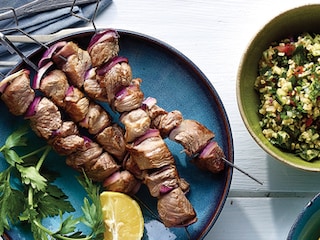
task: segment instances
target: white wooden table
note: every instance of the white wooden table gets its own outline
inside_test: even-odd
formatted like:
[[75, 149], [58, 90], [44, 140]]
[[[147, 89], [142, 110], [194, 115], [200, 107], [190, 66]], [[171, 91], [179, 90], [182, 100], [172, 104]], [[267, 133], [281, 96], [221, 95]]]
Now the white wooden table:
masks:
[[262, 186], [235, 170], [234, 173], [229, 196], [219, 218], [205, 239], [228, 240], [232, 239], [243, 240], [260, 240], [285, 239], [294, 221], [307, 202], [319, 191], [320, 173], [307, 172], [295, 169], [281, 163], [267, 155], [254, 141], [248, 133], [242, 121], [237, 106], [235, 84], [239, 62], [246, 46], [261, 26], [283, 11], [307, 3], [316, 3], [320, 1], [290, 0], [186, 0], [164, 0], [160, 1], [142, 0], [114, 0], [111, 6], [99, 16], [96, 22], [98, 27], [110, 27], [135, 31], [149, 35], [164, 41], [180, 51], [194, 62], [212, 82], [223, 102], [230, 120], [234, 141], [235, 163], [263, 182]]

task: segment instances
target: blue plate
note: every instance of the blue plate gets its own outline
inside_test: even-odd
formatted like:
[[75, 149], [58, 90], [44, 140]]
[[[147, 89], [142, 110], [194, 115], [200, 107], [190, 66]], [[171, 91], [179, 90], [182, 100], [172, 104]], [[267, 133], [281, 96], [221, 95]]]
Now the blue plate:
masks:
[[294, 223], [288, 235], [288, 236], [287, 240], [301, 240], [299, 239], [318, 240], [320, 237], [320, 193], [313, 198], [313, 199], [309, 201], [297, 218]]
[[[232, 135], [228, 119], [222, 103], [216, 91], [204, 74], [185, 56], [170, 46], [158, 40], [145, 35], [128, 31], [119, 30], [120, 38], [120, 55], [127, 57], [132, 68], [133, 76], [143, 79], [142, 90], [146, 97], [151, 96], [156, 98], [159, 106], [169, 111], [177, 109], [181, 111], [185, 119], [193, 119], [200, 122], [216, 133], [215, 139], [224, 151], [227, 158], [232, 162], [234, 161]], [[141, 204], [145, 221], [145, 231], [143, 239], [154, 239], [158, 240], [179, 239], [183, 240], [192, 239], [202, 239], [207, 233], [216, 221], [223, 207], [230, 187], [232, 175], [232, 167], [227, 167], [222, 173], [214, 174], [201, 171], [191, 164], [186, 155], [182, 153], [183, 147], [166, 139], [168, 145], [175, 158], [180, 175], [190, 183], [191, 189], [187, 196], [196, 210], [198, 219], [196, 223], [186, 228], [165, 228], [144, 205], [148, 206], [156, 214], [156, 199], [151, 197], [145, 187], [142, 187], [136, 197], [145, 204]], [[77, 173], [65, 165], [64, 159], [53, 154], [52, 159], [46, 162], [46, 167], [61, 172], [61, 176], [56, 183], [64, 190], [77, 210], [74, 214], [81, 215], [81, 207], [85, 193], [74, 177]], [[10, 115], [6, 107], [1, 102], [0, 135], [1, 145], [10, 133], [21, 124], [24, 120]], [[91, 30], [64, 37], [60, 40], [73, 41], [85, 48], [93, 33]], [[8, 233], [15, 239], [32, 239], [31, 234], [26, 226], [16, 226]], [[32, 61], [37, 62], [44, 49], [39, 49], [29, 56]], [[45, 222], [52, 228], [57, 224], [57, 219], [51, 219]], [[24, 63], [20, 63], [13, 71], [26, 67]], [[35, 142], [41, 144], [41, 140], [35, 138]], [[1, 162], [0, 171], [4, 167]]]

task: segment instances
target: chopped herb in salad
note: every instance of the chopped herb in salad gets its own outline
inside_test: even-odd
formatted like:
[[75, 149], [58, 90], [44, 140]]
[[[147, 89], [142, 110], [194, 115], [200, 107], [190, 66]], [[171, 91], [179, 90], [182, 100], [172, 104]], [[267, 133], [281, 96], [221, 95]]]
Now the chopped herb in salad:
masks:
[[320, 35], [304, 34], [295, 39], [285, 39], [277, 43], [271, 45], [268, 49], [264, 51], [259, 64], [259, 73], [255, 83], [255, 88], [259, 92], [261, 103], [259, 110], [261, 117], [260, 124], [264, 135], [272, 144], [285, 150], [291, 152], [298, 154], [301, 158], [307, 161], [311, 161], [320, 158]]

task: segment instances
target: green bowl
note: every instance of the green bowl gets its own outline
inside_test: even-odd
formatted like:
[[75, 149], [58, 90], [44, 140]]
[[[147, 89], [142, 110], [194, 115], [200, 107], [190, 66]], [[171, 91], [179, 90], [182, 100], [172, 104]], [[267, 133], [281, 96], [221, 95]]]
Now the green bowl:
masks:
[[252, 40], [244, 54], [239, 67], [236, 86], [237, 94], [237, 101], [241, 116], [247, 129], [256, 142], [270, 155], [274, 158], [291, 166], [302, 169], [312, 171], [320, 171], [320, 160], [309, 162], [305, 161], [301, 158], [291, 153], [286, 152], [274, 146], [265, 138], [259, 125], [259, 116], [258, 112], [259, 102], [259, 97], [257, 93], [254, 89], [254, 83], [258, 73], [258, 64], [264, 50], [268, 48], [272, 42], [281, 40], [287, 37], [294, 36], [307, 32], [312, 33], [320, 33], [320, 4], [311, 4], [289, 10], [279, 15], [266, 24], [256, 35]]

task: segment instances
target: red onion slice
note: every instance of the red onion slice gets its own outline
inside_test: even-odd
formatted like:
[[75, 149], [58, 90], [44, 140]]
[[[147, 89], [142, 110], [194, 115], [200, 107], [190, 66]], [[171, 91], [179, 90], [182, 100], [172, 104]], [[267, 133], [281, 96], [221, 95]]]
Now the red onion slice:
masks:
[[74, 92], [74, 86], [69, 86], [66, 93], [66, 96], [72, 96]]
[[155, 98], [151, 97], [147, 97], [142, 103], [141, 109], [142, 108], [143, 110], [147, 110], [149, 109], [153, 106], [156, 105], [157, 101]]
[[102, 76], [107, 73], [110, 69], [114, 67], [116, 64], [124, 62], [128, 63], [128, 59], [124, 57], [118, 56], [117, 56], [113, 58], [109, 61], [97, 69], [97, 75]]
[[3, 93], [8, 85], [12, 81], [16, 78], [24, 74], [30, 75], [30, 71], [26, 69], [23, 69], [10, 75], [3, 79], [0, 83], [0, 93]]
[[118, 171], [114, 173], [110, 176], [105, 179], [103, 183], [103, 186], [106, 187], [114, 183], [119, 180], [121, 176], [120, 171]]
[[48, 48], [43, 55], [38, 64], [38, 67], [41, 68], [49, 61], [51, 61], [51, 59], [54, 53], [56, 52], [66, 45], [68, 43], [65, 41], [61, 41], [57, 43]]
[[116, 93], [115, 98], [118, 99], [122, 99], [128, 95], [128, 89], [125, 87], [123, 88], [119, 91]]
[[8, 85], [9, 85], [8, 82], [2, 82], [4, 83], [0, 82], [0, 93], [3, 93]]
[[161, 195], [163, 195], [169, 192], [174, 189], [174, 187], [170, 187], [165, 185], [161, 185], [159, 191]]
[[44, 66], [39, 69], [34, 78], [32, 87], [35, 89], [39, 89], [40, 87], [41, 81], [43, 77], [47, 72], [49, 68], [54, 64], [52, 63], [54, 62], [51, 61], [47, 62]]
[[35, 115], [36, 111], [36, 108], [41, 100], [41, 97], [35, 97], [33, 101], [28, 108], [26, 112], [24, 117], [27, 119]]
[[132, 84], [128, 86], [123, 88], [119, 91], [116, 93], [115, 98], [118, 100], [120, 100], [124, 98], [129, 95], [130, 90], [135, 91], [138, 89], [138, 86], [134, 84]]
[[202, 150], [199, 156], [200, 158], [204, 158], [210, 155], [213, 151], [213, 150], [217, 149], [215, 148], [218, 147], [218, 146], [217, 142], [213, 141], [209, 143], [208, 143], [206, 147]]
[[160, 135], [160, 133], [158, 129], [149, 129], [145, 134], [135, 140], [134, 143], [135, 146], [140, 144], [142, 142], [148, 138], [153, 137], [159, 137]]
[[88, 69], [85, 73], [84, 78], [85, 80], [90, 79], [91, 79], [95, 78], [96, 74], [96, 68], [92, 68]]
[[94, 45], [105, 41], [113, 41], [113, 39], [118, 38], [119, 38], [119, 35], [116, 30], [112, 29], [108, 29], [106, 30], [105, 30], [95, 34], [91, 39], [87, 49], [90, 52]]

